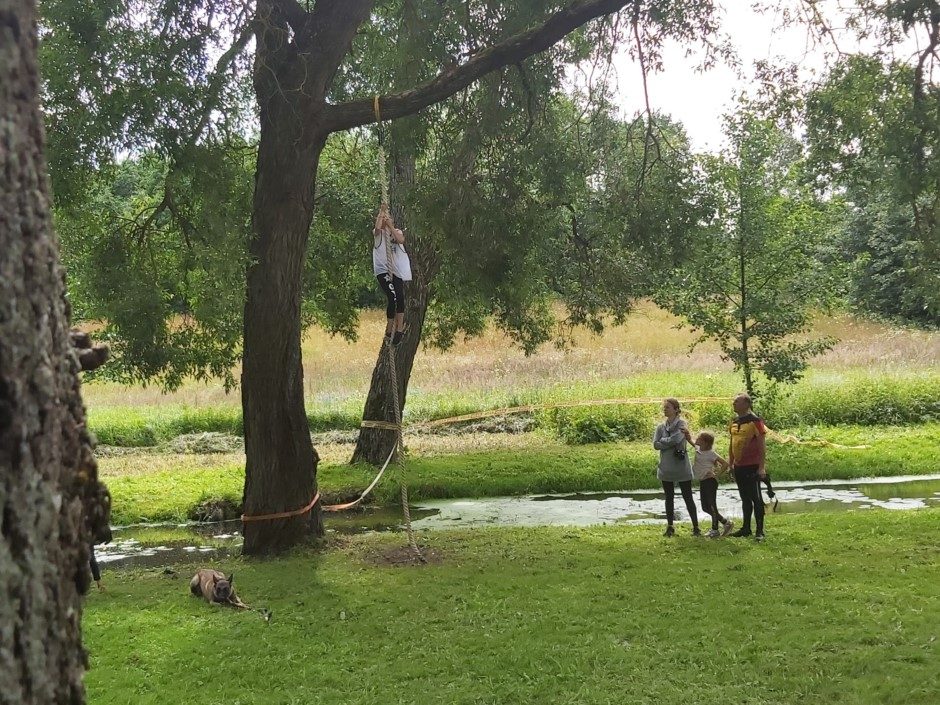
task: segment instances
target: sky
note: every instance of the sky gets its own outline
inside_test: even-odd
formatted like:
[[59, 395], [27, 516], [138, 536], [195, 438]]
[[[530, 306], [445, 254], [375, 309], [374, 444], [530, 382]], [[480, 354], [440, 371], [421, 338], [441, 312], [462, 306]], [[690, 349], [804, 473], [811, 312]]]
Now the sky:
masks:
[[[824, 46], [812, 41], [805, 26], [781, 27], [781, 17], [773, 12], [762, 14], [752, 9], [750, 0], [724, 0], [723, 31], [730, 36], [739, 56], [744, 76], [740, 76], [728, 65], [720, 64], [705, 72], [696, 71], [697, 59], [685, 57], [685, 48], [672, 43], [664, 52], [664, 72], [649, 75], [648, 84], [651, 107], [684, 123], [694, 150], [718, 151], [722, 144], [722, 117], [734, 104], [735, 92], [747, 91], [749, 81], [753, 76], [753, 62], [764, 59], [800, 64], [805, 77], [824, 72], [833, 50], [831, 44]], [[627, 115], [633, 114], [644, 107], [641, 73], [638, 66], [624, 50], [614, 58], [614, 69], [620, 106]], [[841, 51], [849, 52], [859, 48], [858, 42], [850, 35], [835, 31]], [[831, 22], [837, 26], [839, 18], [833, 15]]]

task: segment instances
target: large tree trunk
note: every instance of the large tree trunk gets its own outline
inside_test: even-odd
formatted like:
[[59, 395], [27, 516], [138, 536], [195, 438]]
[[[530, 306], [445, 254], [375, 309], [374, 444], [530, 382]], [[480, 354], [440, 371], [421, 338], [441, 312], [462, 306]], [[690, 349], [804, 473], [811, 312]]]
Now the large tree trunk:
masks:
[[[412, 265], [414, 280], [406, 285], [405, 333], [395, 353], [399, 393], [400, 413], [404, 410], [408, 386], [415, 359], [421, 340], [433, 280], [439, 270], [439, 258], [430, 241], [419, 234], [409, 232], [407, 247]], [[394, 421], [393, 400], [388, 358], [383, 345], [378, 353], [363, 414], [363, 420], [377, 420]], [[362, 428], [351, 461], [382, 465], [395, 445], [396, 432], [382, 429]], [[402, 205], [415, 181], [415, 157], [410, 153], [396, 155], [391, 184], [396, 223], [402, 228], [407, 227], [407, 215]]]
[[89, 587], [88, 548], [89, 534], [107, 523], [107, 496], [100, 484], [85, 422], [78, 381], [79, 362], [70, 345], [63, 274], [58, 261], [57, 244], [51, 229], [42, 122], [38, 108], [39, 80], [36, 59], [36, 12], [33, 0], [0, 0], [0, 517], [0, 704], [84, 703], [82, 679], [86, 664], [80, 634], [81, 594]]
[[[303, 77], [285, 36], [268, 26], [259, 32], [255, 75], [261, 130], [253, 205], [253, 232], [244, 319], [244, 353], [242, 377], [242, 396], [246, 458], [246, 475], [243, 500], [244, 515], [252, 516], [291, 512], [306, 507], [315, 494], [318, 458], [311, 441], [304, 404], [301, 350], [301, 283], [309, 230], [313, 213], [315, 179], [319, 157], [325, 142], [325, 134], [317, 130], [317, 102], [300, 89]], [[294, 545], [310, 534], [323, 535], [319, 504], [310, 511], [283, 518], [243, 522], [245, 554], [274, 553]]]

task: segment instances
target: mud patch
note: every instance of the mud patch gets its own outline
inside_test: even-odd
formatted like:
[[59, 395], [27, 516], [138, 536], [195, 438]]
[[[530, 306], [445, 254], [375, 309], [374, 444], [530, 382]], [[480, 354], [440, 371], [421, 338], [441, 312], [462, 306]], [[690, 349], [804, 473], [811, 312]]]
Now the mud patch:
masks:
[[202, 502], [191, 509], [188, 514], [188, 518], [192, 521], [206, 523], [212, 523], [238, 519], [241, 517], [241, 507], [232, 500], [225, 498], [211, 498]]
[[437, 565], [443, 563], [443, 554], [438, 550], [425, 545], [418, 547], [422, 557], [417, 557], [409, 545], [405, 545], [392, 548], [384, 548], [380, 550], [369, 551], [365, 556], [366, 561], [372, 565], [402, 567], [410, 566]]

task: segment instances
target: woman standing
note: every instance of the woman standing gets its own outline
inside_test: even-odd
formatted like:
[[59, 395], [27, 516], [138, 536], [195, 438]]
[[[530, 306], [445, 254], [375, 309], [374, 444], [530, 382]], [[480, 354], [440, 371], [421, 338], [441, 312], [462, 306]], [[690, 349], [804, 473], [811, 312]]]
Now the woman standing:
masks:
[[692, 489], [693, 474], [687, 451], [687, 443], [692, 439], [686, 421], [680, 417], [681, 409], [678, 399], [671, 398], [664, 400], [662, 410], [666, 420], [657, 426], [653, 439], [653, 447], [661, 452], [657, 475], [662, 484], [665, 495], [667, 526], [664, 536], [670, 537], [674, 535], [674, 491], [678, 482], [688, 512], [693, 525], [693, 536], [701, 536]]

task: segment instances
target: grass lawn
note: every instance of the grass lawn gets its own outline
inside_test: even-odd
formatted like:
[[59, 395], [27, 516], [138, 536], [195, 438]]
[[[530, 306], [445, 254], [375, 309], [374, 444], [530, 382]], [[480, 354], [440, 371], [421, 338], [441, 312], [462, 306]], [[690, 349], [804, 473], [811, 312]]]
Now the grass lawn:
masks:
[[363, 535], [322, 552], [300, 551], [275, 561], [232, 560], [220, 568], [236, 571], [235, 584], [247, 603], [274, 610], [269, 624], [255, 614], [212, 608], [187, 594], [192, 564], [169, 576], [159, 571], [105, 573], [108, 592], [90, 594], [82, 623], [92, 666], [85, 680], [92, 705], [202, 702], [232, 705], [297, 703], [428, 704], [587, 703], [803, 704], [934, 704], [940, 701], [940, 544], [940, 510], [892, 512], [875, 511], [772, 517], [768, 542], [693, 540], [684, 530], [672, 541], [660, 537], [661, 527], [501, 529], [435, 533], [431, 540], [441, 562], [419, 567], [387, 566], [380, 557], [403, 544], [401, 535]]
[[[459, 452], [446, 452], [435, 446], [427, 456], [417, 452], [407, 463], [410, 494], [413, 501], [433, 498], [514, 495], [536, 493], [638, 489], [659, 486], [655, 477], [656, 454], [647, 441], [570, 446], [539, 433], [508, 437], [513, 445], [505, 449], [494, 448], [475, 452], [461, 444]], [[218, 456], [123, 456], [102, 459], [102, 474], [112, 494], [112, 524], [127, 524], [147, 520], [184, 520], [190, 509], [204, 499], [225, 497], [239, 503], [245, 474], [239, 456], [224, 454]], [[917, 426], [889, 427], [853, 427], [802, 429], [799, 434], [805, 438], [823, 438], [847, 445], [868, 444], [870, 449], [854, 450], [770, 443], [768, 469], [775, 480], [810, 480], [940, 473], [935, 451], [940, 439], [940, 423]], [[319, 473], [320, 487], [326, 497], [340, 497], [358, 493], [372, 480], [373, 468], [324, 462]], [[387, 479], [375, 490], [377, 502], [397, 502], [397, 488]]]

